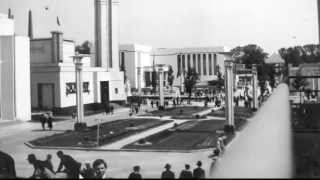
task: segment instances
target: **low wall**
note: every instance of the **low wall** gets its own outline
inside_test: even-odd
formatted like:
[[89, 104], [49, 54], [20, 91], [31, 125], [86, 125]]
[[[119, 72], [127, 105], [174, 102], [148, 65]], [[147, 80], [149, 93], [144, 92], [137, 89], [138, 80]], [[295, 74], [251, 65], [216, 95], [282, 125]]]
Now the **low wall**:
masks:
[[211, 173], [211, 178], [292, 178], [292, 169], [293, 164], [291, 140], [290, 110], [289, 101], [289, 90], [287, 85], [280, 84], [269, 99], [263, 105], [252, 119], [246, 128], [241, 132], [237, 136], [227, 149], [223, 156], [220, 157]]

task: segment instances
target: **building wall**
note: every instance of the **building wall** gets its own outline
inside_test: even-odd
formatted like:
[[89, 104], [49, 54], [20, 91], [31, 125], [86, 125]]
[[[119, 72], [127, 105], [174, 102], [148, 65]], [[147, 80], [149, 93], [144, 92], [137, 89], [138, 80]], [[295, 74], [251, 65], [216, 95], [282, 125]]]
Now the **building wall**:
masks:
[[[184, 56], [185, 66], [184, 70], [187, 71], [188, 67], [188, 56], [190, 56], [190, 66], [194, 68], [194, 58], [195, 60], [195, 67], [196, 71], [200, 74], [200, 80], [199, 84], [205, 84], [209, 81], [217, 79], [217, 66], [221, 67], [220, 68], [220, 72], [224, 75], [224, 62], [226, 59], [224, 55], [218, 54], [220, 52], [225, 52], [230, 49], [223, 47], [192, 48], [188, 48], [156, 49], [152, 50], [151, 46], [145, 46], [134, 44], [129, 45], [120, 45], [120, 53], [125, 52], [125, 63], [126, 71], [132, 87], [138, 88], [137, 67], [141, 67], [152, 66], [154, 58], [156, 64], [162, 64], [171, 65], [174, 72], [175, 79], [173, 85], [176, 86], [180, 86], [183, 82], [183, 76], [178, 76], [178, 57], [180, 54], [181, 60], [181, 72], [182, 70], [182, 56]], [[145, 87], [145, 82], [143, 78], [143, 71], [142, 76], [140, 80], [141, 84], [141, 87]], [[209, 74], [210, 70], [209, 65], [209, 53], [211, 56], [211, 70], [212, 74]], [[203, 63], [205, 54], [205, 64]], [[206, 74], [203, 72], [205, 67]], [[200, 72], [198, 67], [198, 66], [200, 66]]]
[[16, 119], [23, 120], [31, 120], [31, 103], [30, 80], [30, 41], [28, 37], [18, 36], [16, 36], [15, 39], [15, 72], [14, 70], [15, 76], [15, 97], [16, 115]]
[[15, 87], [14, 71], [15, 71], [14, 65], [15, 51], [14, 53], [15, 43], [14, 36], [0, 36], [1, 62], [2, 60], [1, 67], [1, 119], [8, 120], [15, 120]]
[[8, 36], [12, 35], [10, 36], [14, 35], [14, 21], [12, 19], [4, 18], [0, 17], [0, 26], [1, 24], [0, 28], [1, 26], [0, 31], [0, 35], [3, 36]]
[[52, 54], [52, 46], [51, 39], [46, 39], [48, 40], [31, 40], [30, 49], [30, 61], [32, 64], [36, 64], [53, 63]]
[[59, 77], [58, 68], [54, 67], [46, 67], [48, 68], [43, 67], [40, 67], [36, 68], [31, 68], [31, 102], [32, 108], [39, 108], [38, 100], [38, 96], [40, 92], [38, 92], [38, 84], [53, 84], [54, 86], [54, 105], [55, 107], [59, 107], [61, 103], [60, 102], [60, 93]]

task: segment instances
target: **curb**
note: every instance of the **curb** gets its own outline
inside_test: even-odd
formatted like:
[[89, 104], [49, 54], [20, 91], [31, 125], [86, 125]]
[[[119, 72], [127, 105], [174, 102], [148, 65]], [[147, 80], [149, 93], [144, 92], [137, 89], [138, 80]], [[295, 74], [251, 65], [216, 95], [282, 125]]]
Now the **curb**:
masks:
[[166, 150], [148, 149], [108, 149], [90, 148], [72, 147], [59, 147], [41, 146], [37, 146], [30, 144], [32, 143], [25, 142], [24, 144], [32, 149], [45, 149], [68, 150], [75, 150], [88, 151], [92, 151], [111, 152], [154, 152], [173, 153], [191, 153], [200, 152], [211, 151], [213, 147], [211, 148], [202, 149], [184, 150]]

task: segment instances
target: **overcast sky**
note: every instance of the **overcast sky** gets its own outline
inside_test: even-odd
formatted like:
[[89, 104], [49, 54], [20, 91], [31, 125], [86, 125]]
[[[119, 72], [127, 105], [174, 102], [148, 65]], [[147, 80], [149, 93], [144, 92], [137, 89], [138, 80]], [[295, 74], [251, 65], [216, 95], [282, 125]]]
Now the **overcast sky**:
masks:
[[[317, 43], [318, 37], [317, 5], [316, 0], [120, 0], [120, 10], [119, 14], [120, 28], [120, 43], [138, 43], [152, 46], [156, 48], [187, 47], [212, 46], [227, 46], [231, 48], [240, 45], [245, 45], [251, 43], [259, 44], [268, 53], [276, 52], [279, 48], [299, 44]], [[15, 17], [17, 34], [27, 34], [28, 9], [33, 10], [34, 34], [35, 37], [50, 37], [50, 31], [59, 28], [56, 24], [56, 16], [60, 16], [61, 28], [64, 32], [64, 38], [76, 40], [78, 44], [86, 40], [93, 40], [94, 10], [93, 4], [94, 0], [0, 0], [0, 13], [7, 13], [7, 9], [11, 8]], [[48, 11], [44, 8], [48, 6]]]

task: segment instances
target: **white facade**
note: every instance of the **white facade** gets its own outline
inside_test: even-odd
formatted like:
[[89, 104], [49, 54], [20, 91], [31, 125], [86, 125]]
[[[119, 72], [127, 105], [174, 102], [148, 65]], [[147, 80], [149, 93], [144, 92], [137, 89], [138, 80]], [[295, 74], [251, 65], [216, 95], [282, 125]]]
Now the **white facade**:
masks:
[[[152, 66], [154, 62], [154, 64], [160, 64], [171, 65], [174, 73], [175, 78], [173, 85], [180, 87], [183, 82], [183, 72], [186, 72], [188, 68], [188, 63], [192, 67], [196, 69], [200, 76], [200, 82], [197, 84], [207, 84], [208, 81], [217, 79], [218, 65], [221, 73], [224, 73], [224, 62], [226, 59], [225, 55], [219, 54], [221, 52], [227, 52], [231, 49], [224, 47], [207, 47], [185, 48], [154, 49], [150, 46], [139, 45], [135, 44], [131, 44], [129, 45], [120, 45], [120, 61], [124, 62], [127, 75], [129, 79], [132, 86], [133, 87], [137, 88], [139, 81], [137, 81], [137, 67], [143, 67]], [[145, 87], [145, 82], [142, 71], [141, 82], [141, 87]], [[181, 75], [177, 75], [179, 71]]]
[[[73, 41], [65, 40], [60, 41], [59, 49], [61, 49], [56, 56], [53, 55], [54, 38], [49, 39], [37, 39], [31, 40], [31, 66], [32, 108], [48, 109], [72, 107], [76, 105], [76, 95], [75, 91], [70, 90], [76, 82], [75, 77], [75, 67], [71, 56], [75, 56], [75, 50], [74, 52], [75, 45]], [[89, 104], [102, 103], [101, 90], [100, 86], [101, 82], [108, 82], [108, 101], [124, 101], [126, 97], [124, 90], [124, 86], [123, 73], [119, 71], [109, 71], [102, 67], [98, 67], [94, 66], [92, 55], [91, 57], [85, 57], [82, 59], [83, 65], [83, 82], [87, 84], [87, 88], [84, 89], [83, 96], [84, 104]], [[57, 62], [53, 57], [60, 57]], [[61, 33], [59, 38], [63, 39]]]
[[30, 90], [30, 54], [29, 49], [30, 49], [28, 37], [18, 36], [14, 35], [14, 20], [6, 18], [3, 14], [0, 18], [0, 46], [1, 74], [0, 101], [1, 119], [6, 120], [19, 120], [26, 121], [31, 119], [31, 113]]

